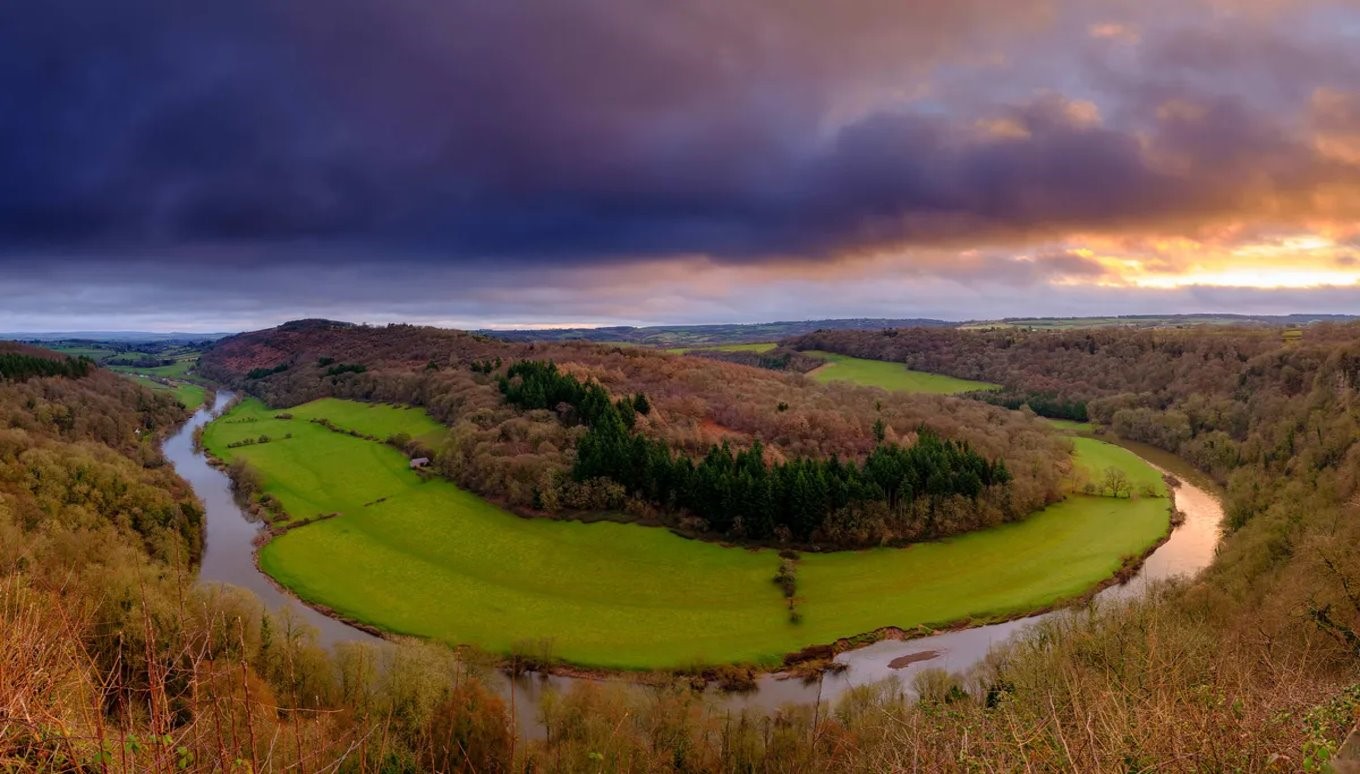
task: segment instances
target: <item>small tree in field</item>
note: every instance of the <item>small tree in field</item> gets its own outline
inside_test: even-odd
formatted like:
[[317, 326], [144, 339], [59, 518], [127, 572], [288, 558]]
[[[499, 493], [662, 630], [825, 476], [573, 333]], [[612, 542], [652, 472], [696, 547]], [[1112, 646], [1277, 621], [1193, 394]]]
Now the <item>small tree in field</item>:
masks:
[[1111, 496], [1117, 498], [1128, 496], [1131, 492], [1132, 486], [1128, 476], [1122, 469], [1112, 466], [1105, 469], [1102, 479], [1102, 485], [1105, 490], [1109, 491]]

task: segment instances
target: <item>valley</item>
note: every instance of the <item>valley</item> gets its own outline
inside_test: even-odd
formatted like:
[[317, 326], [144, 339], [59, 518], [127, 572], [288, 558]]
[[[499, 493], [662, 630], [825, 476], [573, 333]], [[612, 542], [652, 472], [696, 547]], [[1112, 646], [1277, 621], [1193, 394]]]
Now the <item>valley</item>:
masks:
[[[912, 391], [932, 387], [912, 380], [860, 385], [667, 353], [599, 345], [536, 345], [523, 351], [431, 329], [296, 324], [244, 336], [209, 349], [201, 365], [230, 386], [270, 397], [234, 398], [226, 411], [194, 434], [221, 473], [188, 448], [189, 429], [174, 435], [174, 467], [188, 477], [208, 507], [202, 572], [209, 609], [235, 610], [241, 598], [221, 581], [252, 588], [276, 613], [257, 620], [259, 647], [285, 631], [291, 658], [339, 659], [339, 665], [369, 650], [390, 665], [419, 654], [449, 653], [504, 710], [534, 751], [554, 750], [561, 704], [599, 693], [643, 713], [662, 710], [651, 692], [681, 690], [694, 717], [786, 717], [792, 706], [840, 711], [866, 702], [897, 714], [1003, 668], [1009, 680], [1042, 657], [1028, 648], [1052, 638], [1103, 637], [1105, 623], [1157, 612], [1172, 617], [1156, 626], [1198, 627], [1162, 595], [1202, 587], [1223, 573], [1219, 530], [1241, 520], [1242, 483], [1236, 480], [1238, 510], [1220, 508], [1212, 478], [1157, 448], [1124, 441], [1112, 427], [1151, 438], [1164, 448], [1174, 414], [1108, 408], [1097, 381], [1073, 379], [1072, 391], [1051, 399], [1039, 393], [1039, 406], [1085, 399], [1093, 418], [1058, 420], [984, 403], [999, 391], [1033, 390], [1030, 371], [995, 372], [1000, 390], [968, 390], [967, 398]], [[761, 448], [766, 488], [820, 469], [799, 458], [846, 449], [848, 460], [829, 467], [853, 486], [877, 486], [880, 465], [988, 465], [992, 484], [1039, 506], [976, 517], [1005, 500], [984, 488], [952, 490], [967, 477], [904, 482], [896, 504], [873, 498], [845, 501], [850, 513], [877, 519], [862, 533], [833, 510], [812, 526], [755, 538], [741, 520], [717, 532], [706, 513], [647, 498], [646, 476], [609, 496], [577, 505], [541, 499], [586, 484], [548, 449], [596, 444], [589, 455], [627, 479], [626, 464], [599, 456], [606, 443], [685, 454], [720, 464], [753, 465]], [[900, 363], [840, 355], [854, 373], [907, 373]], [[1236, 347], [1268, 347], [1268, 338], [1247, 332]], [[772, 500], [772, 516], [780, 520], [803, 512]], [[516, 494], [490, 481], [539, 482]], [[1147, 334], [1116, 334], [1124, 351]], [[243, 511], [221, 489], [230, 475]], [[1226, 334], [1186, 341], [1220, 347]], [[917, 485], [940, 493], [924, 500], [909, 494]], [[723, 463], [722, 442], [737, 446], [731, 463]], [[1320, 347], [1328, 345], [1329, 330], [1314, 331]]]
[[1360, 1], [641, 2], [295, 0], [7, 2], [0, 14], [0, 716], [0, 774], [1346, 774], [1360, 770]]
[[148, 388], [170, 394], [189, 410], [195, 410], [206, 402], [209, 387], [208, 383], [191, 372], [208, 340], [183, 338], [151, 338], [134, 338], [115, 340], [69, 339], [48, 340], [41, 343], [55, 351], [77, 357], [83, 356]]
[[[477, 647], [497, 654], [532, 653], [539, 663], [618, 669], [676, 669], [737, 663], [779, 668], [794, 653], [847, 638], [869, 643], [880, 629], [919, 630], [990, 622], [1021, 615], [1087, 594], [1158, 543], [1168, 532], [1168, 501], [1158, 473], [1135, 456], [1113, 445], [1086, 438], [1072, 439], [1074, 470], [1065, 499], [1010, 524], [904, 548], [795, 553], [796, 588], [790, 605], [773, 581], [783, 561], [777, 548], [746, 548], [686, 538], [663, 527], [621, 523], [608, 513], [561, 520], [518, 516], [433, 474], [411, 470], [407, 455], [383, 441], [399, 434], [438, 449], [442, 427], [418, 409], [328, 399], [272, 410], [256, 399], [245, 400], [206, 428], [202, 444], [224, 463], [245, 462], [258, 478], [258, 493], [279, 504], [274, 526], [283, 532], [260, 549], [260, 568], [307, 601], [376, 628]], [[1139, 493], [1119, 498], [1081, 494], [1079, 481], [1097, 480], [1111, 466], [1124, 471]]]

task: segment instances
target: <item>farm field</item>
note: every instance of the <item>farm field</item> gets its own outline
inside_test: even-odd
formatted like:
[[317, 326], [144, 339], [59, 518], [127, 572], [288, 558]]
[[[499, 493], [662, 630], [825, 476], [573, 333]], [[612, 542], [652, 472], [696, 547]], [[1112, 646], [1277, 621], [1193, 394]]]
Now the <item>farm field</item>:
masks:
[[[1098, 481], [1102, 472], [1111, 467], [1123, 470], [1128, 476], [1134, 491], [1150, 488], [1160, 492], [1165, 492], [1165, 486], [1161, 474], [1156, 469], [1145, 463], [1132, 452], [1119, 446], [1092, 438], [1084, 437], [1073, 437], [1073, 441], [1076, 457], [1093, 481]], [[1139, 464], [1131, 464], [1131, 460]]]
[[[181, 403], [193, 411], [205, 402], [206, 389], [189, 376], [189, 372], [198, 361], [200, 350], [191, 346], [162, 343], [147, 343], [136, 349], [124, 342], [108, 342], [77, 340], [56, 342], [48, 344], [52, 349], [74, 357], [88, 357], [100, 365], [154, 390], [172, 392]], [[159, 362], [159, 365], [146, 365], [147, 362]]]
[[112, 370], [122, 373], [131, 373], [146, 374], [169, 378], [183, 378], [187, 376], [190, 369], [197, 362], [197, 356], [176, 360], [173, 364], [149, 367], [129, 365], [115, 361], [106, 361], [105, 365]]
[[1091, 422], [1081, 422], [1061, 419], [1043, 418], [1045, 422], [1047, 422], [1057, 429], [1065, 433], [1074, 435], [1094, 432], [1096, 428], [1095, 424]]
[[[400, 431], [429, 439], [440, 427], [421, 411], [325, 399], [286, 410], [292, 420], [250, 399], [207, 427], [204, 446], [221, 459], [244, 458], [261, 473], [263, 485], [295, 517], [341, 514], [279, 535], [260, 551], [260, 567], [300, 596], [384, 629], [504, 653], [534, 645], [552, 631], [551, 655], [578, 665], [628, 669], [669, 668], [728, 662], [776, 663], [786, 652], [891, 625], [906, 627], [1017, 614], [1079, 593], [1114, 573], [1126, 555], [1140, 553], [1161, 538], [1169, 525], [1165, 498], [1115, 499], [1077, 496], [1015, 524], [909, 548], [804, 555], [798, 570], [799, 625], [791, 623], [780, 590], [771, 582], [780, 562], [776, 552], [722, 546], [683, 538], [663, 529], [607, 522], [589, 523], [520, 518], [438, 477], [423, 478], [409, 469], [404, 455], [385, 445], [333, 431], [306, 420], [317, 417], [379, 437]], [[1077, 443], [1078, 462], [1095, 471], [1115, 463], [1136, 479], [1156, 474], [1130, 452], [1090, 440]], [[232, 448], [228, 444], [264, 435], [271, 441]]]
[[715, 351], [736, 352], [743, 351], [760, 353], [772, 350], [778, 345], [774, 342], [759, 342], [755, 343], [722, 344], [706, 346], [705, 345], [670, 348], [663, 351], [674, 354], [682, 354], [692, 351]]
[[123, 376], [153, 390], [173, 393], [180, 403], [190, 410], [197, 410], [206, 400], [206, 391], [204, 387], [190, 382], [178, 381], [173, 384], [169, 384], [138, 374], [120, 372]]
[[191, 410], [196, 410], [203, 405], [206, 399], [206, 391], [204, 387], [196, 384], [185, 382], [177, 382], [171, 390], [179, 401], [187, 408]]
[[404, 432], [414, 439], [435, 444], [443, 438], [446, 429], [420, 408], [367, 403], [331, 398], [324, 398], [285, 411], [300, 419], [325, 418], [340, 427], [385, 439], [389, 436]]
[[858, 358], [829, 352], [809, 350], [805, 354], [826, 360], [828, 364], [808, 373], [809, 377], [821, 382], [844, 381], [896, 391], [933, 394], [954, 394], [980, 390], [999, 389], [999, 385], [962, 379], [943, 375], [910, 370], [900, 363]]

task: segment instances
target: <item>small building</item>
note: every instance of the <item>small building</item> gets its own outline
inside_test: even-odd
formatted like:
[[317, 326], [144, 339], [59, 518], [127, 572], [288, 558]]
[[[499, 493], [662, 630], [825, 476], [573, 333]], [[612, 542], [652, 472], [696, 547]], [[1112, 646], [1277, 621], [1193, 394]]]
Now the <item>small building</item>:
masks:
[[410, 460], [409, 465], [410, 469], [421, 469], [427, 467], [430, 463], [430, 459], [426, 457], [418, 457]]

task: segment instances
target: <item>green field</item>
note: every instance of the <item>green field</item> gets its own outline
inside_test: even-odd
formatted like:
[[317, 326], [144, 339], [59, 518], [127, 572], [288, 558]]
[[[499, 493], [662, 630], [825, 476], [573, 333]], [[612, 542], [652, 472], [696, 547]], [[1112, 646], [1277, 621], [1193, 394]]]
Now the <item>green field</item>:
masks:
[[[437, 477], [426, 480], [409, 470], [404, 456], [388, 446], [328, 430], [305, 419], [322, 415], [338, 425], [381, 436], [400, 431], [428, 439], [439, 427], [420, 411], [326, 399], [288, 410], [294, 418], [286, 421], [257, 401], [250, 399], [207, 427], [205, 447], [220, 458], [244, 457], [262, 473], [264, 486], [295, 517], [341, 513], [278, 536], [260, 551], [261, 568], [301, 596], [384, 629], [507, 653], [520, 644], [547, 640], [554, 656], [580, 665], [637, 669], [731, 662], [775, 663], [787, 652], [890, 625], [909, 626], [1018, 614], [1079, 593], [1115, 572], [1125, 555], [1138, 553], [1161, 537], [1168, 525], [1167, 500], [1074, 497], [1016, 524], [910, 548], [806, 555], [800, 564], [798, 592], [803, 622], [791, 624], [779, 590], [771, 581], [780, 561], [774, 551], [724, 547], [682, 538], [664, 529], [606, 522], [592, 524], [517, 517]], [[1119, 463], [1135, 478], [1151, 473], [1131, 452], [1083, 439], [1077, 453], [1093, 469]], [[269, 443], [227, 448], [230, 442], [270, 435]]]
[[828, 361], [827, 365], [818, 368], [809, 373], [809, 377], [821, 382], [843, 381], [895, 391], [935, 394], [954, 394], [980, 390], [999, 389], [999, 385], [962, 379], [936, 374], [911, 370], [899, 363], [859, 358], [828, 352], [812, 350], [804, 353]]
[[1043, 418], [1044, 420], [1055, 428], [1067, 434], [1076, 435], [1093, 433], [1096, 428], [1095, 424], [1091, 422], [1081, 422], [1070, 420]]
[[180, 381], [169, 384], [164, 383], [139, 374], [119, 372], [125, 377], [153, 390], [173, 393], [180, 403], [190, 410], [197, 410], [206, 400], [206, 391], [204, 387], [193, 383]]
[[324, 398], [285, 411], [298, 419], [325, 418], [340, 427], [384, 439], [395, 434], [405, 432], [413, 438], [431, 444], [436, 444], [443, 439], [447, 429], [432, 418], [421, 408], [366, 403], [330, 398]]
[[1132, 452], [1119, 446], [1088, 437], [1073, 437], [1073, 442], [1078, 461], [1092, 479], [1098, 482], [1102, 472], [1111, 467], [1119, 468], [1126, 472], [1135, 492], [1149, 487], [1161, 492], [1165, 492], [1165, 485], [1160, 472], [1144, 462]]
[[191, 410], [196, 410], [203, 405], [206, 399], [206, 389], [199, 385], [186, 382], [178, 382], [172, 389], [178, 400], [187, 408]]
[[669, 348], [663, 351], [674, 354], [682, 354], [692, 351], [713, 351], [736, 352], [744, 351], [760, 353], [772, 350], [778, 345], [774, 342], [759, 342], [757, 343], [722, 344], [715, 345]]
[[123, 364], [116, 361], [107, 361], [106, 366], [112, 370], [122, 373], [146, 374], [169, 378], [182, 378], [188, 375], [188, 371], [197, 361], [197, 357], [177, 360], [174, 364], [150, 367], [142, 367]]
[[[123, 343], [81, 340], [49, 342], [42, 345], [74, 357], [83, 356], [92, 359], [98, 364], [153, 390], [173, 393], [180, 402], [193, 411], [206, 401], [206, 390], [201, 384], [202, 380], [189, 376], [189, 372], [198, 361], [200, 351], [190, 346], [175, 345], [161, 346], [146, 343], [142, 346], [155, 351], [133, 350]], [[136, 360], [154, 359], [159, 361], [174, 360], [166, 365], [148, 366], [132, 365]]]
[[93, 346], [59, 345], [54, 345], [47, 348], [67, 355], [71, 357], [87, 357], [98, 362], [100, 360], [109, 355], [109, 350]]

